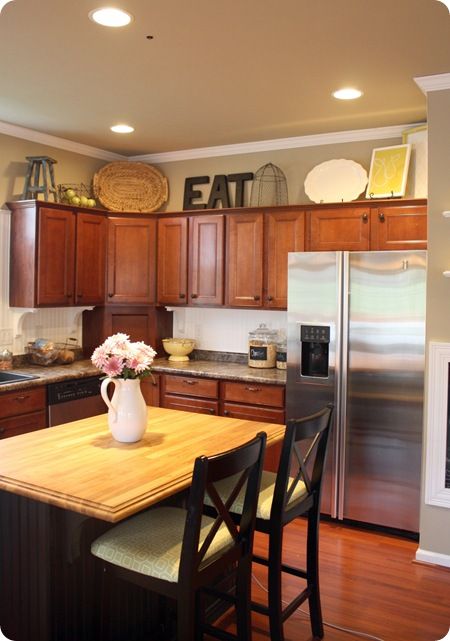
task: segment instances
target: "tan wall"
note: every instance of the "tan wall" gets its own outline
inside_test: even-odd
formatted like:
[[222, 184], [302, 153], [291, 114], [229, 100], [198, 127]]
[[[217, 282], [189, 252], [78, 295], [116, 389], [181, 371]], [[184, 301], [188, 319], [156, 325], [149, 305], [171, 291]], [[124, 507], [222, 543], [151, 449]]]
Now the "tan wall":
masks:
[[[167, 177], [169, 182], [169, 200], [166, 207], [166, 211], [182, 211], [184, 186], [186, 177], [210, 176], [210, 184], [196, 187], [203, 190], [204, 196], [201, 202], [207, 202], [214, 175], [236, 173], [255, 172], [263, 165], [270, 162], [280, 167], [286, 176], [288, 188], [289, 204], [302, 204], [311, 202], [304, 192], [304, 181], [308, 173], [315, 165], [328, 160], [342, 158], [353, 160], [361, 164], [368, 172], [370, 167], [370, 161], [373, 148], [401, 143], [400, 138], [380, 141], [370, 141], [325, 145], [315, 147], [263, 152], [230, 156], [214, 157], [195, 160], [162, 163], [158, 166]], [[250, 190], [251, 183], [247, 183], [245, 204], [249, 204]], [[234, 190], [231, 190], [231, 206], [234, 206]]]
[[[428, 147], [429, 168], [428, 235], [427, 325], [427, 341], [450, 342], [450, 281], [442, 276], [442, 271], [450, 269], [450, 220], [442, 218], [442, 211], [450, 209], [450, 89], [429, 93], [428, 102]], [[450, 555], [450, 509], [421, 504], [420, 547], [424, 550], [442, 554]], [[425, 443], [427, 437], [425, 432]]]
[[95, 172], [108, 161], [101, 160], [62, 150], [10, 136], [0, 134], [0, 210], [6, 201], [20, 199], [24, 185], [26, 171], [28, 164], [26, 156], [48, 155], [57, 161], [55, 168], [55, 183], [89, 183]]

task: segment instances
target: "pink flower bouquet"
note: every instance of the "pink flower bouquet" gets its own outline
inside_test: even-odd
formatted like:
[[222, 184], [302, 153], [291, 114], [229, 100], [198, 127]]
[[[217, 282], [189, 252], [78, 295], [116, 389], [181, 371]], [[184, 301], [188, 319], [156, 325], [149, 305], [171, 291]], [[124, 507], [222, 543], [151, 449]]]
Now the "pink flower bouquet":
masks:
[[107, 338], [104, 343], [95, 349], [92, 355], [91, 360], [94, 365], [105, 373], [109, 378], [140, 379], [151, 374], [151, 365], [156, 355], [154, 350], [143, 342], [130, 342], [128, 334], [118, 333]]

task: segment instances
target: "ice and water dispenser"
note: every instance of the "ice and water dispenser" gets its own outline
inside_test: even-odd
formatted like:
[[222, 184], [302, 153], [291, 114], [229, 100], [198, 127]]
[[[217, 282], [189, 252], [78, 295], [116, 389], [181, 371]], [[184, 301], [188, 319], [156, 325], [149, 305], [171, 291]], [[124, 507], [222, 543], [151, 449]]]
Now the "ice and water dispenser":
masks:
[[329, 375], [329, 354], [330, 332], [330, 327], [322, 325], [301, 325], [300, 331], [301, 351], [301, 376], [316, 378], [327, 378]]

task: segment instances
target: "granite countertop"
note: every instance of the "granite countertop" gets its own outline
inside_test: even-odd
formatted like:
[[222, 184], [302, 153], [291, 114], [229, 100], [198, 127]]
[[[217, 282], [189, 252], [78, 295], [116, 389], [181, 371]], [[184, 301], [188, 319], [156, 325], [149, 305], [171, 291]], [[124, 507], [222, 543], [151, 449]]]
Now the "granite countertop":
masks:
[[37, 365], [21, 365], [10, 370], [13, 373], [36, 376], [37, 378], [29, 380], [3, 384], [0, 385], [0, 393], [10, 391], [34, 387], [61, 381], [79, 378], [84, 378], [101, 374], [99, 370], [93, 366], [89, 359], [77, 360], [70, 364], [64, 365], [39, 366]]
[[247, 364], [225, 361], [203, 360], [191, 360], [188, 362], [171, 362], [163, 358], [154, 360], [153, 371], [168, 374], [188, 374], [191, 376], [234, 380], [239, 381], [270, 384], [285, 385], [286, 381], [286, 370], [274, 368], [267, 369], [251, 368]]
[[[188, 374], [195, 377], [204, 377], [267, 384], [286, 385], [286, 371], [274, 368], [268, 369], [251, 368], [246, 363], [238, 363], [227, 360], [196, 359], [185, 362], [170, 362], [165, 358], [159, 358], [154, 361], [152, 368], [155, 373]], [[51, 366], [23, 365], [13, 368], [12, 373], [33, 375], [39, 377], [34, 379], [0, 385], [0, 393], [10, 391], [34, 387], [51, 383], [78, 378], [83, 378], [102, 374], [99, 370], [93, 366], [89, 359], [83, 359], [67, 365], [61, 365]]]

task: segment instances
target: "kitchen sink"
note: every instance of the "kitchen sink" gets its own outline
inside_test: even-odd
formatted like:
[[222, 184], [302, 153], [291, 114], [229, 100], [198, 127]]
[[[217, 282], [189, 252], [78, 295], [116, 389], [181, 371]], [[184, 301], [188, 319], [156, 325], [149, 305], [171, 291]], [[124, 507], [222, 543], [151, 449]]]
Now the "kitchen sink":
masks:
[[0, 385], [13, 383], [16, 382], [21, 382], [25, 381], [40, 378], [35, 375], [30, 375], [14, 373], [12, 372], [0, 371]]

